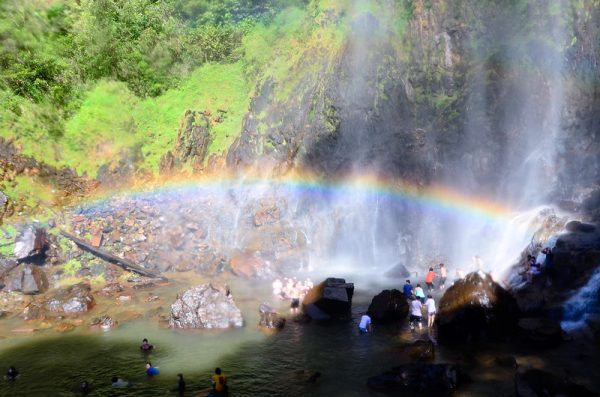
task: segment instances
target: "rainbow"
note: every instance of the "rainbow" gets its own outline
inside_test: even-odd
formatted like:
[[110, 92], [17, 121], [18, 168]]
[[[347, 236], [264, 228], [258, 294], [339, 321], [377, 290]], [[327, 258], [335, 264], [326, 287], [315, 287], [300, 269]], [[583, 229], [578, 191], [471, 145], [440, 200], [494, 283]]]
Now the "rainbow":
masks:
[[422, 207], [447, 214], [482, 218], [495, 222], [509, 221], [516, 212], [508, 207], [487, 198], [464, 194], [453, 188], [439, 184], [427, 186], [396, 179], [387, 179], [373, 174], [364, 174], [342, 179], [324, 180], [308, 173], [294, 173], [283, 177], [267, 178], [251, 175], [241, 177], [228, 175], [172, 178], [162, 181], [156, 181], [133, 185], [130, 189], [118, 192], [112, 191], [101, 192], [86, 203], [79, 203], [80, 207], [99, 205], [117, 196], [133, 197], [146, 197], [154, 195], [175, 195], [196, 194], [203, 191], [229, 191], [237, 188], [260, 187], [277, 192], [293, 195], [314, 195], [318, 197], [332, 197], [342, 199], [358, 194], [363, 197], [386, 198]]

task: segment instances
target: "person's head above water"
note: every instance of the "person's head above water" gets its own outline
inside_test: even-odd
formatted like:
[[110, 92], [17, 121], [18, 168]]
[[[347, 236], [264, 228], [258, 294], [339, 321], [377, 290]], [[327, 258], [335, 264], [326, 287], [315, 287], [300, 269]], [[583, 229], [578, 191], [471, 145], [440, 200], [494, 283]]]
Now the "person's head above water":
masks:
[[144, 343], [148, 343], [148, 339], [144, 338], [142, 342]]
[[218, 366], [215, 370], [215, 374], [218, 375], [222, 374], [221, 373], [221, 370]]
[[118, 377], [112, 377], [111, 382], [113, 383], [117, 383], [118, 381]]
[[181, 380], [183, 380], [183, 376], [180, 372], [178, 375], [177, 373], [177, 377]]
[[152, 366], [151, 362], [146, 362], [146, 368], [151, 368]]

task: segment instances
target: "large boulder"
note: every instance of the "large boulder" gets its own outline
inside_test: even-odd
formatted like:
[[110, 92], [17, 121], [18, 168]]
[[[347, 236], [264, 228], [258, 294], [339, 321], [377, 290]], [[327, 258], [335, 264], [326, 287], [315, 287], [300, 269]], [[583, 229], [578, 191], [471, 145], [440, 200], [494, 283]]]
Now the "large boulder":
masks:
[[367, 312], [371, 317], [373, 322], [384, 323], [388, 323], [400, 321], [406, 318], [409, 310], [407, 300], [403, 293], [395, 289], [390, 290], [384, 290], [373, 298]]
[[21, 264], [10, 271], [6, 277], [4, 290], [8, 292], [14, 291], [15, 292], [20, 292], [31, 295], [42, 293], [46, 291], [48, 287], [48, 281], [44, 271], [39, 267], [35, 265], [25, 264]]
[[231, 270], [235, 275], [247, 278], [269, 278], [273, 273], [269, 262], [265, 260], [256, 252], [244, 252], [232, 257], [230, 263]]
[[410, 278], [410, 272], [403, 263], [399, 263], [394, 266], [388, 269], [384, 274], [386, 277], [396, 279], [405, 279]]
[[94, 307], [95, 301], [91, 291], [90, 285], [85, 283], [79, 283], [56, 291], [45, 303], [45, 310], [59, 314], [74, 314], [85, 313]]
[[579, 385], [564, 377], [543, 370], [535, 369], [524, 369], [519, 370], [515, 376], [515, 393], [517, 397], [559, 396], [570, 397], [587, 397], [598, 396], [598, 394], [592, 392], [583, 386]]
[[230, 293], [227, 289], [214, 287], [210, 284], [203, 284], [188, 290], [178, 296], [176, 300], [171, 306], [171, 315], [169, 321], [169, 328], [217, 328], [222, 329], [232, 327], [243, 327], [243, 318], [240, 309], [236, 307]]
[[259, 325], [260, 327], [264, 327], [272, 329], [282, 329], [285, 324], [285, 318], [280, 318], [276, 310], [272, 307], [262, 302], [259, 307], [259, 312], [260, 316]]
[[452, 395], [456, 389], [458, 387], [468, 379], [462, 374], [460, 367], [450, 364], [437, 364], [411, 363], [396, 367], [377, 376], [371, 377], [367, 380], [368, 387], [376, 391], [388, 394], [399, 395], [418, 393], [421, 395], [432, 395], [439, 396]]
[[319, 284], [318, 284], [308, 291], [302, 303], [303, 312], [311, 318], [317, 320], [325, 320], [333, 318], [341, 318], [348, 317], [350, 314], [354, 289], [354, 283], [346, 283], [345, 279], [335, 278], [328, 278]]
[[519, 313], [518, 306], [512, 295], [498, 284], [488, 275], [474, 271], [448, 288], [439, 302], [438, 315], [438, 330], [439, 342], [447, 344], [461, 343], [473, 340], [480, 339], [501, 340], [514, 334]]
[[16, 237], [14, 248], [14, 257], [18, 260], [24, 260], [42, 254], [47, 247], [47, 238], [45, 229], [34, 226], [28, 226]]

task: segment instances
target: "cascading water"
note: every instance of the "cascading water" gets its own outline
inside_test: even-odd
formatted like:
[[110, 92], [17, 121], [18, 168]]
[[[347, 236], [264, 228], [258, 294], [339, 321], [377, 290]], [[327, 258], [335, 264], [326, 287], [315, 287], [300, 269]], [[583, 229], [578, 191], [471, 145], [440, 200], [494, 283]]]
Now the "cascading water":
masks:
[[563, 310], [563, 318], [561, 324], [562, 329], [566, 331], [571, 331], [585, 327], [590, 319], [595, 316], [598, 317], [600, 314], [600, 308], [599, 304], [600, 298], [600, 266], [593, 274], [586, 285], [577, 291], [565, 304]]

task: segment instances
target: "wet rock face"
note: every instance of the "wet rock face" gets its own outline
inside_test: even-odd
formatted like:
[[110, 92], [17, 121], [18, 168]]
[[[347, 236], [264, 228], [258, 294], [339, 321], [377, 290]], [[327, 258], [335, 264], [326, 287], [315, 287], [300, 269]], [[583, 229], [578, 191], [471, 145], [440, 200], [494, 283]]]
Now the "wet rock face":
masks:
[[47, 248], [47, 238], [45, 229], [34, 227], [36, 226], [29, 226], [23, 230], [21, 234], [17, 237], [14, 248], [14, 255], [17, 260], [24, 260], [40, 254]]
[[515, 393], [517, 397], [550, 396], [587, 397], [598, 396], [598, 394], [592, 392], [583, 386], [579, 385], [564, 377], [545, 371], [537, 369], [523, 369], [518, 371], [515, 377]]
[[406, 298], [402, 292], [393, 288], [392, 290], [384, 290], [373, 298], [367, 312], [371, 317], [373, 322], [388, 323], [400, 321], [406, 318], [409, 309]]
[[494, 281], [489, 275], [473, 272], [457, 282], [446, 291], [440, 300], [437, 317], [439, 322], [438, 333], [440, 342], [447, 344], [458, 344], [477, 339], [502, 340], [514, 334], [519, 312], [517, 304], [511, 294]]
[[376, 391], [388, 394], [399, 395], [402, 393], [419, 393], [419, 395], [433, 395], [438, 396], [451, 395], [461, 384], [466, 382], [467, 378], [461, 372], [460, 367], [450, 364], [430, 364], [414, 363], [412, 364], [407, 364], [396, 367], [377, 376], [371, 377], [367, 380], [368, 387]]
[[523, 318], [518, 321], [518, 328], [519, 336], [522, 342], [529, 346], [548, 347], [553, 347], [559, 344], [563, 341], [563, 332], [559, 322], [544, 318], [539, 318], [533, 317], [531, 318]]
[[45, 309], [50, 312], [66, 314], [76, 314], [86, 312], [95, 306], [95, 301], [91, 292], [91, 288], [88, 284], [80, 283], [64, 289], [59, 290], [52, 296], [46, 300]]
[[333, 278], [329, 278], [308, 291], [303, 301], [302, 305], [304, 313], [313, 319], [318, 320], [325, 320], [333, 318], [343, 318], [349, 316], [351, 308], [354, 289], [354, 283], [346, 283], [345, 279]]
[[241, 312], [226, 289], [213, 287], [211, 284], [204, 284], [188, 290], [181, 294], [171, 306], [171, 315], [169, 321], [169, 328], [206, 328], [210, 329], [217, 328], [222, 329], [232, 327], [243, 327], [243, 318]]

